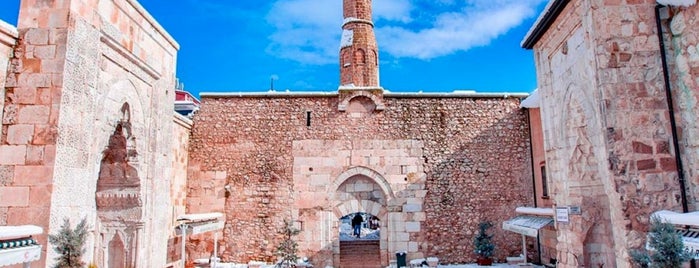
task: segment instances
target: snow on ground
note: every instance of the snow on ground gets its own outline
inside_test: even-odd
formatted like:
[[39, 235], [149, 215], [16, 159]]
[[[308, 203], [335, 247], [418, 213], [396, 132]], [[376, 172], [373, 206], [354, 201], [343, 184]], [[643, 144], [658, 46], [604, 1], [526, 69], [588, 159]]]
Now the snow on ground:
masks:
[[[352, 226], [348, 223], [342, 223], [340, 227], [340, 241], [367, 240], [380, 240], [380, 229], [362, 228], [360, 238], [353, 236], [353, 230]], [[503, 264], [493, 264], [493, 266], [479, 266], [475, 264], [441, 264], [436, 267], [447, 268], [465, 268], [488, 267], [507, 268], [511, 268], [528, 267], [526, 266], [513, 265]], [[216, 265], [217, 268], [247, 268], [248, 264], [221, 263]], [[260, 267], [265, 268], [274, 268], [274, 265], [264, 264]], [[531, 267], [542, 267], [540, 266], [532, 265]], [[411, 260], [407, 260], [408, 262]]]
[[[537, 265], [527, 266], [500, 264], [501, 263], [495, 264], [495, 263], [491, 266], [480, 266], [476, 264], [461, 264], [445, 265], [441, 265], [441, 264], [436, 267], [441, 268], [468, 268], [489, 267], [505, 268], [536, 267], [542, 267]], [[216, 265], [217, 268], [246, 268], [249, 266], [246, 264], [237, 264], [225, 263], [221, 263]], [[263, 265], [262, 268], [276, 268], [272, 265]], [[391, 266], [386, 268], [392, 268]], [[426, 267], [428, 266], [423, 266]]]
[[529, 266], [513, 265], [503, 264], [495, 264], [495, 263], [491, 266], [480, 266], [476, 264], [467, 264], [447, 265], [439, 265], [436, 267], [461, 268], [465, 268], [484, 267], [497, 267], [506, 268], [525, 267], [542, 267], [540, 266], [535, 265]]
[[348, 223], [343, 223], [340, 227], [340, 241], [364, 240], [380, 240], [380, 229], [361, 228], [361, 234], [359, 238], [358, 238], [353, 235], [353, 230], [352, 226]]

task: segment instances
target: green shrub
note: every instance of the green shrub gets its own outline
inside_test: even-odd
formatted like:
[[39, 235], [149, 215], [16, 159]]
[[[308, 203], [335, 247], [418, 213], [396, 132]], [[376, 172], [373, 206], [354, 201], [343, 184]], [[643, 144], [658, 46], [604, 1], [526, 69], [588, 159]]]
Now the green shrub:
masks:
[[672, 224], [662, 221], [657, 217], [652, 217], [651, 222], [650, 231], [648, 235], [648, 245], [653, 250], [631, 250], [630, 254], [634, 262], [638, 267], [647, 268], [681, 268], [683, 263], [691, 259], [690, 253], [686, 252], [681, 235], [676, 232], [675, 228]]
[[493, 226], [491, 222], [486, 221], [479, 223], [479, 229], [478, 233], [474, 238], [473, 242], [474, 246], [474, 252], [478, 255], [483, 258], [490, 258], [494, 254], [495, 246], [491, 240], [494, 235], [487, 234], [487, 230]]
[[70, 221], [66, 218], [57, 235], [49, 235], [48, 240], [54, 247], [54, 251], [60, 255], [55, 259], [57, 262], [54, 266], [54, 268], [71, 268], [84, 267], [85, 264], [82, 260], [82, 256], [85, 251], [84, 247], [85, 241], [88, 231], [87, 223], [84, 217], [79, 224], [73, 229], [71, 228]]
[[282, 233], [285, 238], [277, 247], [277, 255], [281, 257], [284, 264], [286, 264], [286, 267], [291, 267], [291, 265], [296, 263], [298, 259], [297, 253], [297, 249], [298, 245], [292, 238], [294, 236], [299, 234], [301, 231], [293, 227], [293, 223], [285, 220], [285, 224]]

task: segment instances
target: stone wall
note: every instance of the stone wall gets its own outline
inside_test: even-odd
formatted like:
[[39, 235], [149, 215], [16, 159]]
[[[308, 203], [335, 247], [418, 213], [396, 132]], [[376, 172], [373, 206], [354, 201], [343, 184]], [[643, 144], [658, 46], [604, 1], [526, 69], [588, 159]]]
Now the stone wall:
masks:
[[[550, 180], [546, 173], [546, 162], [544, 144], [543, 131], [540, 108], [528, 108], [528, 116], [530, 128], [532, 155], [532, 166], [534, 177], [535, 194], [536, 202], [536, 207], [543, 208], [552, 208], [554, 203], [551, 198]], [[541, 252], [540, 256], [532, 255], [530, 258], [536, 261], [539, 256], [539, 261], [544, 264], [549, 263], [551, 259], [557, 259], [556, 247], [557, 245], [555, 228], [548, 226], [541, 229], [539, 233], [539, 237]]]
[[[175, 62], [178, 46], [173, 40], [136, 1], [56, 1], [22, 0], [18, 25], [20, 41], [14, 52], [11, 69], [7, 77], [4, 109], [2, 142], [0, 146], [4, 187], [26, 187], [29, 205], [24, 207], [10, 207], [7, 213], [0, 216], [8, 224], [35, 224], [43, 227], [47, 233], [56, 233], [64, 217], [75, 223], [85, 217], [93, 229], [88, 240], [84, 260], [101, 266], [163, 267], [165, 263], [167, 238], [171, 231], [162, 227], [171, 225], [171, 217], [160, 211], [170, 211], [170, 181], [172, 166], [172, 147], [171, 143]], [[35, 265], [50, 266], [55, 255], [44, 236], [38, 239], [45, 247], [45, 259]], [[107, 253], [106, 248], [120, 249]]]
[[188, 118], [175, 112], [173, 120], [174, 124], [172, 135], [173, 140], [172, 147], [172, 179], [170, 182], [170, 202], [171, 208], [165, 212], [169, 218], [169, 223], [166, 229], [170, 231], [167, 246], [168, 251], [167, 256], [167, 263], [171, 263], [174, 267], [178, 267], [182, 264], [174, 263], [181, 260], [181, 237], [175, 234], [176, 229], [179, 224], [176, 219], [180, 216], [186, 214], [187, 180], [187, 172], [189, 157], [189, 141], [193, 122]]
[[655, 0], [639, 1], [571, 1], [534, 46], [539, 88], [542, 94], [542, 114], [547, 162], [555, 205], [580, 207], [582, 213], [570, 216], [570, 223], [558, 223], [558, 267], [572, 267], [606, 265], [622, 267], [629, 266], [628, 249], [642, 247], [650, 213], [660, 209], [678, 210], [680, 206], [680, 189], [677, 182], [677, 172], [670, 146], [672, 138], [663, 88], [662, 72], [654, 19]]
[[[406, 250], [410, 258], [436, 255], [443, 263], [475, 261], [471, 243], [479, 221], [488, 220], [495, 221], [495, 242], [498, 247], [496, 258], [519, 254], [521, 238], [500, 229], [501, 222], [514, 215], [515, 206], [533, 206], [528, 129], [525, 112], [518, 108], [519, 100], [514, 98], [456, 97], [420, 97], [406, 98], [382, 96], [385, 110], [377, 112], [375, 102], [361, 95], [349, 101], [346, 112], [338, 112], [339, 97], [335, 95], [300, 96], [291, 94], [287, 96], [261, 95], [246, 97], [225, 97], [203, 96], [201, 111], [195, 117], [190, 152], [188, 211], [194, 213], [225, 210], [227, 219], [222, 246], [219, 252], [226, 261], [276, 260], [275, 253], [284, 221], [291, 221], [304, 229], [298, 237], [301, 255], [309, 257], [315, 265], [325, 266], [337, 261], [339, 218], [349, 213], [366, 212], [380, 217], [382, 226], [381, 240], [382, 260], [385, 264], [398, 250]], [[205, 255], [207, 247], [193, 244], [194, 254]], [[229, 196], [222, 194], [227, 183], [234, 189]]]
[[[13, 50], [17, 40], [18, 34], [16, 29], [14, 26], [10, 25], [3, 21], [0, 21], [0, 96], [5, 96], [5, 82], [6, 78], [5, 74], [7, 73], [9, 63], [12, 56]], [[0, 107], [2, 107], [5, 101], [4, 98], [0, 98]], [[0, 109], [0, 119], [2, 118], [4, 110]], [[3, 132], [2, 128], [0, 128], [0, 137]]]
[[696, 211], [699, 206], [699, 126], [696, 121], [699, 114], [699, 108], [697, 103], [699, 98], [699, 60], [697, 48], [699, 44], [697, 40], [699, 23], [699, 9], [696, 5], [688, 8], [667, 8], [672, 17], [667, 21], [663, 21], [664, 26], [670, 26], [664, 29], [666, 36], [671, 33], [671, 37], [664, 40], [667, 48], [668, 58], [670, 63], [671, 85], [679, 133], [679, 140], [682, 158], [682, 162], [687, 182], [689, 205], [689, 211]]

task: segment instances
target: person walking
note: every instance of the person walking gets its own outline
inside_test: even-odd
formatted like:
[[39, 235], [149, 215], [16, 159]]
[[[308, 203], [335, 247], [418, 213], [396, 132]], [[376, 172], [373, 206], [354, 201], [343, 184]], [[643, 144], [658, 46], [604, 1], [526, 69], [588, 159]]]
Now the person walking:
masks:
[[361, 225], [363, 221], [363, 220], [362, 216], [358, 213], [356, 213], [351, 222], [354, 230], [354, 235], [358, 238], [360, 237], [361, 231]]

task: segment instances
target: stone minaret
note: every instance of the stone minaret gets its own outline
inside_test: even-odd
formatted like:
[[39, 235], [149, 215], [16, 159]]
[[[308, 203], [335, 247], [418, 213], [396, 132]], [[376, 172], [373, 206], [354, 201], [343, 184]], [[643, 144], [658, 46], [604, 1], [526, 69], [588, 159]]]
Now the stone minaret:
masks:
[[380, 88], [379, 84], [378, 57], [378, 49], [374, 32], [374, 25], [372, 21], [372, 0], [343, 0], [343, 14], [344, 20], [342, 28], [343, 30], [340, 51], [340, 72], [341, 88], [350, 88], [353, 86], [359, 88]]

